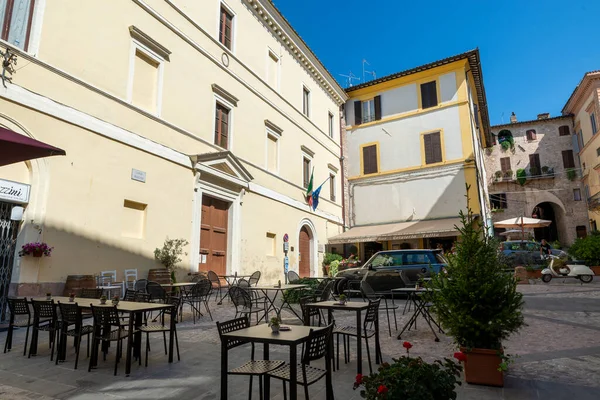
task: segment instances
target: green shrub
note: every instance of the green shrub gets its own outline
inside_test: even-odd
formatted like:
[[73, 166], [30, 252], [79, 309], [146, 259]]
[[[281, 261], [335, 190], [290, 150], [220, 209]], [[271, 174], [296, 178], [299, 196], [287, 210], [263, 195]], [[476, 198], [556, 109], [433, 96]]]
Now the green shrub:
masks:
[[571, 168], [570, 168], [566, 170], [566, 173], [567, 177], [570, 181], [574, 181], [577, 177], [577, 172], [575, 169]]
[[340, 262], [339, 260], [334, 260], [330, 263], [329, 268], [329, 276], [334, 277], [338, 273]]
[[594, 231], [584, 238], [578, 238], [569, 249], [568, 254], [576, 260], [584, 260], [588, 266], [596, 266], [600, 265], [600, 231]]
[[323, 265], [326, 266], [330, 265], [332, 261], [338, 260], [336, 261], [340, 261], [344, 258], [341, 255], [333, 253], [325, 253], [323, 261]]
[[[291, 304], [298, 304], [301, 297], [306, 296], [309, 290], [286, 290], [283, 294], [285, 300], [286, 300]], [[311, 292], [315, 290], [319, 284], [319, 282], [317, 279], [305, 278], [301, 278], [293, 283], [295, 284], [300, 284], [307, 285]]]
[[525, 169], [518, 169], [516, 173], [517, 178], [517, 182], [522, 186], [525, 184], [527, 175]]

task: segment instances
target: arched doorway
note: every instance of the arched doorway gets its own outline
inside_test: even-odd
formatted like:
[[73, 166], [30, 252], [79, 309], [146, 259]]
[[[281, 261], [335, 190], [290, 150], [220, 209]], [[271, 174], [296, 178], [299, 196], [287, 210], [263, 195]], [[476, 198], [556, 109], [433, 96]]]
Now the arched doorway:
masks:
[[311, 277], [311, 268], [312, 252], [311, 245], [312, 235], [308, 227], [305, 225], [301, 227], [299, 234], [299, 275], [302, 277]]
[[536, 218], [553, 221], [548, 227], [534, 229], [534, 234], [536, 241], [541, 241], [543, 238], [550, 242], [559, 240], [558, 232], [559, 216], [555, 213], [562, 213], [562, 210], [558, 209], [550, 202], [541, 202], [532, 210], [532, 218]]

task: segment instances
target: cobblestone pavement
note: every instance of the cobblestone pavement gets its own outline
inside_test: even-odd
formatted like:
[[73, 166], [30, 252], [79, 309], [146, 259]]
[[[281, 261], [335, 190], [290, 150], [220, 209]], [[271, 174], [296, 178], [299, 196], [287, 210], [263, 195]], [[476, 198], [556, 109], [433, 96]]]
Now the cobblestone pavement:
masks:
[[[74, 352], [70, 347], [66, 362], [56, 365], [50, 361], [46, 335], [41, 335], [39, 355], [28, 359], [22, 353], [25, 330], [16, 331], [12, 352], [0, 355], [0, 400], [33, 399], [71, 399], [76, 400], [99, 399], [219, 399], [220, 343], [214, 321], [224, 321], [233, 317], [233, 306], [225, 300], [223, 306], [210, 302], [214, 322], [205, 316], [194, 325], [188, 312], [178, 327], [181, 361], [168, 364], [160, 338], [151, 336], [152, 350], [147, 368], [133, 364], [131, 377], [124, 377], [124, 363], [120, 366], [117, 378], [112, 375], [115, 351], [111, 351], [106, 362], [100, 361], [98, 369], [88, 373], [84, 345], [78, 370], [73, 369]], [[524, 311], [527, 326], [505, 343], [507, 353], [517, 355], [506, 377], [505, 388], [493, 388], [463, 384], [458, 390], [460, 400], [519, 399], [600, 399], [600, 343], [597, 339], [600, 329], [600, 280], [595, 280], [592, 284], [582, 285], [574, 281], [554, 281], [549, 284], [520, 285], [519, 290], [524, 294], [526, 303]], [[442, 334], [438, 343], [423, 320], [419, 320], [417, 329], [405, 333], [401, 339], [412, 342], [411, 355], [430, 360], [443, 357], [451, 357], [455, 349], [452, 339]], [[361, 397], [352, 389], [356, 368], [355, 351], [351, 362], [344, 366], [342, 357], [340, 370], [334, 373], [334, 391], [337, 399], [357, 400]], [[396, 337], [393, 316], [391, 314], [392, 336], [389, 336], [386, 313], [381, 311], [381, 342], [384, 359], [388, 361], [403, 354], [404, 350]], [[248, 379], [240, 377], [230, 377], [230, 399], [248, 399]], [[240, 348], [230, 351], [230, 366], [248, 360], [249, 349]], [[310, 387], [311, 399], [324, 399], [324, 383], [318, 382]], [[398, 301], [397, 321], [399, 329], [409, 320], [409, 313], [403, 315], [404, 300]], [[271, 359], [287, 359], [286, 348], [271, 347]], [[354, 316], [337, 313], [336, 322], [341, 325], [354, 324]], [[272, 383], [273, 399], [282, 399], [281, 383], [276, 381]], [[291, 315], [284, 312], [284, 323], [296, 323]], [[364, 353], [363, 371], [368, 372], [368, 364]], [[253, 389], [254, 398], [258, 398], [258, 390], [256, 382]], [[0, 344], [4, 344], [6, 333], [1, 332]]]

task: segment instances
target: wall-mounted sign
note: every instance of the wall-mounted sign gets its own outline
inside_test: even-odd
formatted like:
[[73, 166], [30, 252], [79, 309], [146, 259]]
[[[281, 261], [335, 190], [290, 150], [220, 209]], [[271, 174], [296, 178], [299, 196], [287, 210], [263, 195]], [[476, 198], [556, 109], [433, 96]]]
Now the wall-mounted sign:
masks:
[[288, 242], [289, 240], [289, 236], [286, 232], [286, 234], [284, 234], [283, 239], [284, 242]]
[[0, 179], [0, 200], [16, 203], [28, 203], [30, 194], [30, 185], [25, 184], [7, 180]]
[[146, 182], [146, 172], [140, 170], [134, 169], [132, 169], [131, 175], [131, 179], [137, 181], [144, 183]]

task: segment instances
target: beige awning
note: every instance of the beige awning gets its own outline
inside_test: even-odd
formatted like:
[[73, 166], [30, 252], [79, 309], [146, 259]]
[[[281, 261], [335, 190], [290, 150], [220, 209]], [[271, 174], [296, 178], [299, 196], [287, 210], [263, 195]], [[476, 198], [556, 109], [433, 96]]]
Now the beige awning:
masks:
[[446, 218], [448, 219], [426, 220], [388, 224], [363, 226], [355, 227], [341, 234], [328, 239], [329, 244], [339, 244], [365, 242], [381, 241], [402, 240], [420, 238], [431, 238], [445, 236], [457, 236], [458, 232], [455, 227], [461, 224], [460, 218]]

